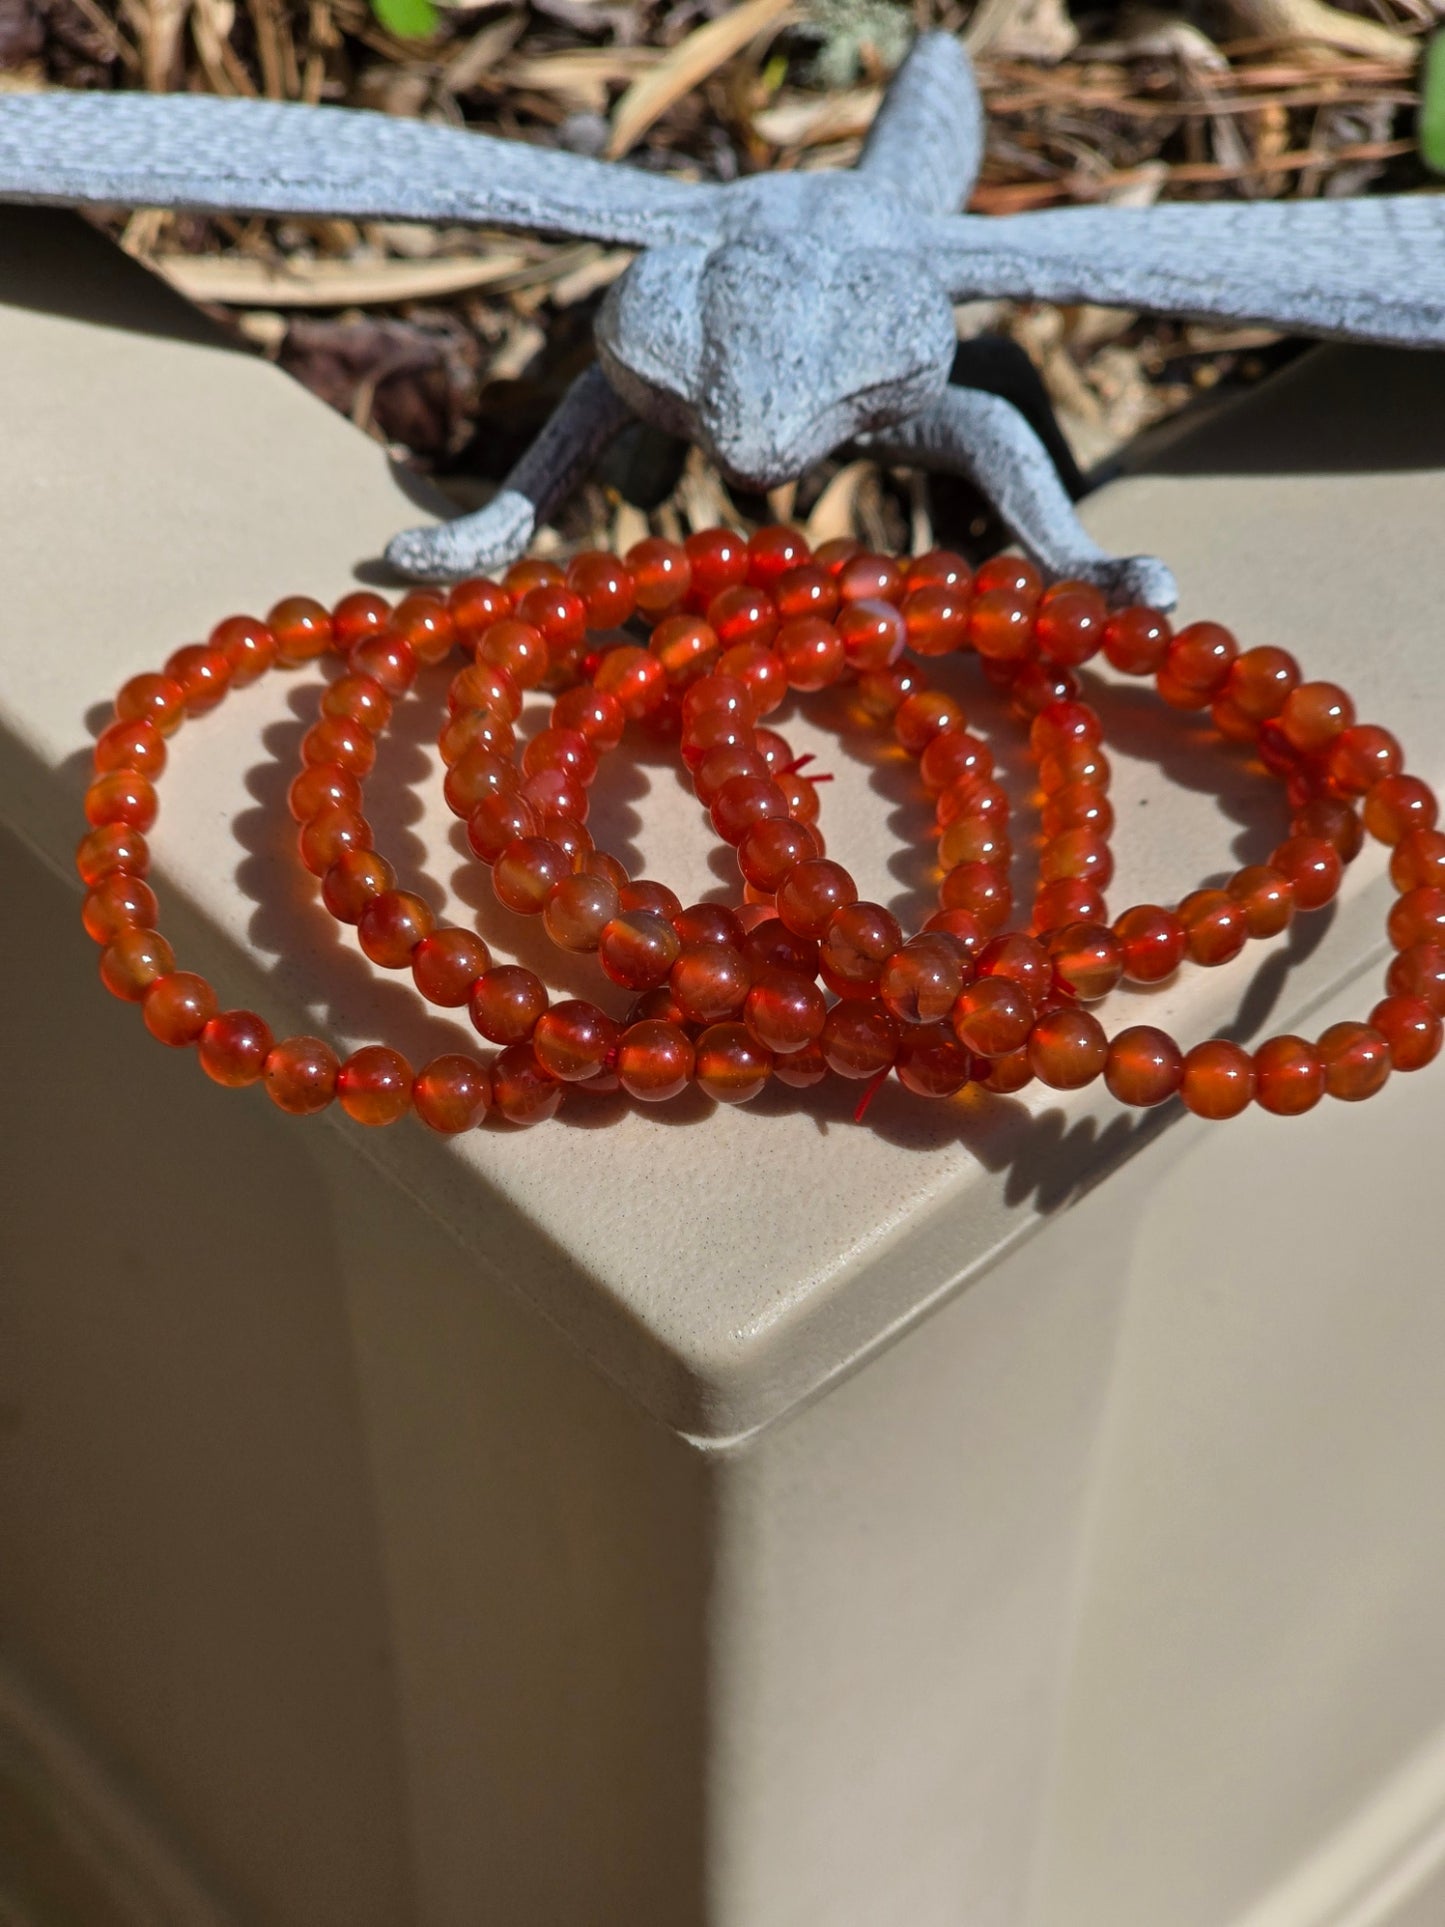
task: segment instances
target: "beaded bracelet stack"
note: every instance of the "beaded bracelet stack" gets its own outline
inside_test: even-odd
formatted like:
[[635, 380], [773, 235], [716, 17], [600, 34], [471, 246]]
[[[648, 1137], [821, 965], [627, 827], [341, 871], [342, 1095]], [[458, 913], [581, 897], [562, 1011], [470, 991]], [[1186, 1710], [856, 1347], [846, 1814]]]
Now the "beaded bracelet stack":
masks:
[[[337, 1102], [361, 1124], [389, 1124], [410, 1110], [437, 1132], [463, 1132], [492, 1114], [520, 1126], [552, 1116], [569, 1086], [665, 1102], [693, 1083], [722, 1103], [754, 1099], [772, 1078], [803, 1088], [834, 1074], [873, 1090], [890, 1074], [920, 1096], [1104, 1083], [1127, 1106], [1154, 1106], [1176, 1095], [1198, 1116], [1230, 1118], [1251, 1105], [1294, 1116], [1328, 1096], [1358, 1100], [1439, 1053], [1445, 1012], [1445, 846], [1436, 800], [1385, 729], [1357, 722], [1349, 697], [1270, 645], [1242, 651], [1223, 626], [1199, 621], [1178, 632], [1154, 609], [1109, 610], [1088, 584], [1043, 585], [1029, 563], [999, 557], [976, 571], [945, 550], [904, 561], [769, 526], [748, 541], [722, 528], [559, 564], [533, 559], [444, 593], [350, 594], [333, 609], [292, 596], [261, 620], [236, 616], [119, 691], [114, 719], [97, 740], [78, 864], [104, 983], [168, 1046], [195, 1047], [206, 1074], [226, 1087], [261, 1082], [281, 1109], [303, 1115]], [[145, 874], [168, 736], [268, 669], [330, 657], [344, 670], [325, 686], [289, 795], [300, 859], [374, 965], [409, 972], [423, 999], [461, 1011], [498, 1054], [447, 1053], [417, 1071], [385, 1043], [339, 1057], [317, 1037], [275, 1038], [256, 1013], [221, 1009], [208, 982], [175, 966]], [[1097, 653], [1126, 675], [1151, 676], [1166, 706], [1207, 716], [1285, 787], [1291, 828], [1268, 862], [1240, 869], [1226, 886], [1108, 916], [1112, 818], [1102, 724], [1076, 673]], [[1091, 1007], [1122, 981], [1158, 985], [1188, 961], [1217, 966], [1332, 899], [1367, 833], [1390, 847], [1392, 964], [1370, 1019], [1246, 1048], [1218, 1038], [1184, 1051], [1161, 1029], [1136, 1023], [1109, 1037]], [[537, 918], [561, 951], [595, 954], [604, 978], [634, 998], [623, 1017], [579, 997], [553, 1002], [533, 971], [494, 962], [477, 934], [437, 922], [374, 846], [361, 789], [397, 700], [460, 648], [439, 741], [446, 799], [508, 911]], [[824, 851], [816, 776], [765, 721], [785, 699], [841, 684], [854, 714], [915, 758], [938, 838], [938, 907], [912, 937]], [[737, 850], [739, 901], [685, 905], [665, 884], [631, 876], [587, 831], [589, 787], [631, 723], [673, 740], [718, 836]], [[951, 695], [928, 686], [926, 662], [966, 648], [1027, 728], [1042, 798], [1039, 882], [1027, 928], [1012, 930], [1010, 808], [989, 748]], [[518, 744], [524, 694], [554, 692], [548, 725]]]

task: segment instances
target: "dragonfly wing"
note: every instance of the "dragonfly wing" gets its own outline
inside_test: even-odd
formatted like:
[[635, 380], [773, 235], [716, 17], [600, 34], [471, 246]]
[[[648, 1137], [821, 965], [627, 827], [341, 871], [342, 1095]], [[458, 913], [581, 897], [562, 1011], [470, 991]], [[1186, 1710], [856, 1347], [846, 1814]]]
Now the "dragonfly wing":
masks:
[[924, 245], [954, 300], [999, 297], [1090, 303], [1171, 314], [1226, 319], [1302, 332], [1411, 346], [1445, 345], [1445, 197], [1420, 195], [1280, 203], [1178, 203], [1139, 208], [1092, 206], [997, 218], [966, 217], [925, 223]]
[[707, 237], [717, 190], [563, 152], [378, 113], [294, 104], [193, 96], [57, 92], [0, 98], [0, 199], [59, 204], [110, 203], [233, 212], [459, 221], [637, 246]]

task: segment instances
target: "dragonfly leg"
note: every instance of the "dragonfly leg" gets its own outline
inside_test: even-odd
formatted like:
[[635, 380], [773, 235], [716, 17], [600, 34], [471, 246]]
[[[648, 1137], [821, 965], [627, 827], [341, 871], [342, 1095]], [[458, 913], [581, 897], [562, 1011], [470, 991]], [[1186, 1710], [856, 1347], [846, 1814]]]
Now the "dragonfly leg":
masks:
[[595, 364], [576, 379], [538, 437], [512, 470], [498, 494], [483, 508], [455, 520], [399, 533], [386, 548], [386, 560], [403, 575], [423, 580], [453, 579], [502, 567], [523, 554], [537, 530], [574, 489], [632, 415]]
[[1171, 570], [1155, 557], [1109, 555], [1083, 528], [1047, 450], [1021, 413], [1002, 397], [955, 385], [927, 408], [905, 422], [859, 437], [860, 444], [886, 460], [968, 475], [993, 505], [1023, 548], [1051, 579], [1082, 579], [1097, 585], [1114, 604], [1141, 602], [1172, 609], [1178, 592]]

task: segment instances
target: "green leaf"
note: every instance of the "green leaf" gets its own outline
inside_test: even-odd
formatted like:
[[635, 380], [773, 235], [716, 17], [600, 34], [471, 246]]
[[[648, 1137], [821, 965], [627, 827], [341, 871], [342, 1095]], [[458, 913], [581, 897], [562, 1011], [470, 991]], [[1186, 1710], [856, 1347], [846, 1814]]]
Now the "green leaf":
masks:
[[401, 39], [430, 39], [438, 28], [438, 14], [431, 0], [370, 0], [371, 10], [378, 21], [388, 32]]
[[1445, 33], [1435, 33], [1427, 48], [1423, 69], [1417, 127], [1422, 162], [1433, 172], [1445, 175]]

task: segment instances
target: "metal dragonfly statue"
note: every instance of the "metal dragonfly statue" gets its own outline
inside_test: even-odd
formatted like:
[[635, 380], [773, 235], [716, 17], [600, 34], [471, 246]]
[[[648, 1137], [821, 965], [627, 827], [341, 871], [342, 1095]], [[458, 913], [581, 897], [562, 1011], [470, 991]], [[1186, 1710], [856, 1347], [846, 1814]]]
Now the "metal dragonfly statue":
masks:
[[468, 222], [631, 246], [640, 252], [604, 298], [595, 325], [597, 355], [487, 507], [446, 524], [399, 533], [386, 553], [400, 573], [422, 579], [454, 578], [513, 560], [633, 415], [700, 444], [732, 481], [758, 491], [784, 484], [842, 444], [854, 443], [890, 462], [967, 474], [1046, 573], [1092, 580], [1112, 598], [1174, 605], [1174, 578], [1158, 558], [1109, 556], [1085, 533], [1043, 444], [1007, 399], [949, 381], [956, 340], [953, 304], [991, 297], [1105, 304], [1407, 346], [1445, 345], [1445, 198], [1418, 196], [1325, 201], [1072, 208], [992, 218], [960, 214], [982, 158], [984, 113], [967, 55], [951, 34], [921, 35], [893, 79], [854, 169], [700, 184], [456, 129], [337, 108], [188, 96], [57, 94], [0, 98], [0, 198], [58, 204], [112, 203], [212, 211]]

